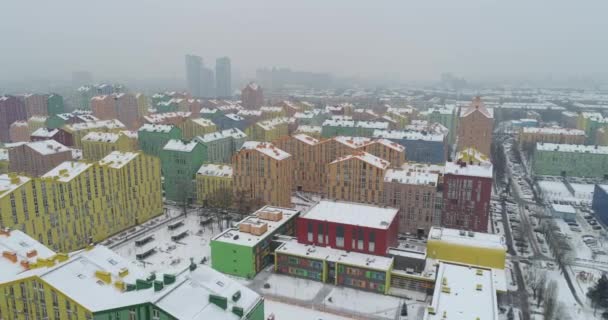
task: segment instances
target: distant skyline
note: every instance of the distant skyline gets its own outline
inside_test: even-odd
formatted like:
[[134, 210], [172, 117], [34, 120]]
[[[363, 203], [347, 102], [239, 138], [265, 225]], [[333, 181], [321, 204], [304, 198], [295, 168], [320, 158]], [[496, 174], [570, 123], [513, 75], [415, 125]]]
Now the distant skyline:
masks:
[[0, 15], [0, 33], [3, 48], [0, 63], [0, 84], [30, 79], [61, 79], [69, 81], [73, 70], [91, 71], [97, 79], [185, 79], [184, 54], [198, 54], [210, 63], [223, 56], [231, 57], [233, 72], [239, 73], [243, 79], [253, 79], [257, 68], [285, 67], [300, 71], [327, 72], [340, 77], [395, 78], [404, 81], [436, 81], [444, 71], [473, 80], [482, 79], [597, 77], [608, 77], [608, 21], [604, 16], [608, 9], [608, 2], [599, 0], [579, 2], [563, 0], [515, 1], [464, 0], [458, 1], [441, 0], [430, 2], [335, 0], [279, 1], [213, 1], [187, 0], [176, 2], [157, 0], [142, 2], [110, 0], [99, 2], [65, 0], [52, 2], [11, 1], [4, 3]]

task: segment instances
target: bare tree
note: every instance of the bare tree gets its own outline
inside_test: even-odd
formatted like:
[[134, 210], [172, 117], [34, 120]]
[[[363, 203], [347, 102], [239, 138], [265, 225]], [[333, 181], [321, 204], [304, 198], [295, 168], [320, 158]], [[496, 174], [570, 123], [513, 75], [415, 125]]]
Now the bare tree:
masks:
[[534, 266], [528, 268], [527, 279], [528, 285], [532, 291], [533, 295], [533, 299], [537, 300], [537, 304], [540, 304], [541, 299], [540, 296], [540, 291], [546, 286], [547, 278], [546, 273], [542, 272]]
[[544, 297], [543, 302], [544, 308], [543, 315], [545, 320], [552, 320], [556, 319], [558, 307], [558, 303], [557, 299], [558, 293], [558, 289], [557, 284], [555, 280], [548, 281], [548, 283], [544, 292]]

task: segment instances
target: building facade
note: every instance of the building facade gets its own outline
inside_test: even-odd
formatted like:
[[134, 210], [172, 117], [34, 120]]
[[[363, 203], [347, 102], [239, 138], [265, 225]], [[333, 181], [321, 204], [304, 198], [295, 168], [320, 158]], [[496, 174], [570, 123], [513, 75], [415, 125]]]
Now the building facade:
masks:
[[193, 203], [196, 196], [195, 191], [195, 187], [193, 181], [197, 172], [203, 163], [207, 161], [207, 154], [206, 147], [195, 141], [187, 143], [180, 140], [169, 140], [162, 150], [160, 156], [164, 182], [163, 186], [166, 199], [180, 203]]
[[188, 90], [192, 96], [197, 97], [201, 97], [201, 70], [203, 67], [203, 60], [200, 56], [192, 55], [186, 55], [185, 57], [186, 75], [186, 79]]
[[61, 128], [54, 129], [44, 128], [40, 128], [33, 132], [30, 137], [30, 141], [34, 142], [35, 141], [47, 140], [51, 139], [56, 141], [68, 147], [73, 145], [72, 135], [67, 132]]
[[0, 96], [0, 142], [10, 142], [10, 127], [13, 122], [23, 120], [21, 121], [27, 120], [27, 114], [24, 102], [20, 99], [14, 96]]
[[524, 148], [534, 149], [537, 143], [541, 142], [544, 143], [569, 144], [584, 144], [586, 139], [585, 133], [583, 130], [551, 127], [544, 127], [540, 128], [534, 127], [523, 127], [519, 134], [519, 143]]
[[39, 177], [65, 161], [68, 161], [72, 159], [71, 149], [61, 144], [54, 140], [41, 140], [43, 141], [31, 142], [15, 147], [9, 149], [9, 154], [10, 164], [9, 168], [10, 172], [14, 172], [34, 177]]
[[479, 97], [476, 97], [468, 107], [461, 109], [458, 127], [458, 135], [457, 150], [460, 151], [470, 148], [476, 149], [483, 154], [489, 156], [491, 152], [492, 136], [494, 121], [493, 110], [486, 107]]
[[327, 167], [327, 194], [330, 199], [353, 202], [367, 203], [372, 204], [380, 204], [383, 196], [384, 183], [383, 182], [384, 176], [389, 166], [389, 162], [362, 151], [358, 151], [353, 154], [339, 158], [332, 162]]
[[213, 207], [230, 207], [233, 203], [232, 191], [233, 187], [232, 180], [232, 169], [229, 165], [223, 164], [203, 164], [199, 169], [196, 175], [196, 202], [201, 205]]
[[231, 163], [232, 157], [241, 147], [247, 138], [247, 134], [236, 128], [232, 128], [199, 136], [195, 138], [196, 141], [206, 146], [208, 154], [208, 161], [211, 163]]
[[442, 133], [435, 133], [412, 131], [405, 131], [375, 130], [372, 136], [377, 139], [381, 138], [389, 140], [404, 146], [407, 154], [407, 161], [411, 162], [437, 164], [443, 164], [447, 160], [448, 144], [446, 135]]
[[9, 130], [10, 141], [13, 142], [25, 142], [29, 141], [29, 134], [30, 132], [27, 121], [15, 121], [10, 125]]
[[139, 148], [145, 153], [153, 156], [160, 157], [161, 151], [168, 141], [174, 139], [182, 139], [182, 134], [181, 129], [171, 125], [159, 125], [145, 124], [138, 131], [138, 140]]
[[90, 161], [98, 161], [102, 159], [112, 152], [115, 151], [121, 151], [125, 152], [130, 151], [136, 151], [133, 147], [133, 145], [129, 137], [122, 133], [100, 132], [91, 132], [82, 138], [81, 144], [82, 146], [82, 154], [84, 159]]
[[608, 147], [604, 146], [582, 145], [563, 144], [537, 143], [532, 162], [532, 167], [534, 174], [539, 175], [567, 176], [582, 177], [597, 177], [604, 178], [608, 177]]
[[242, 106], [247, 109], [258, 109], [264, 104], [264, 100], [263, 89], [257, 84], [252, 82], [243, 88], [241, 92], [241, 96]]

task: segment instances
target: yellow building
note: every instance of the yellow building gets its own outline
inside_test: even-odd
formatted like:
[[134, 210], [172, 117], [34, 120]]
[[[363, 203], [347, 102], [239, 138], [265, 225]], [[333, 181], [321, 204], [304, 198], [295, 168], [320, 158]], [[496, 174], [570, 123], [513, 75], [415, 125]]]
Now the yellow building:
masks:
[[28, 124], [28, 129], [30, 133], [30, 134], [39, 129], [39, 128], [46, 127], [46, 125], [47, 117], [45, 116], [36, 115], [31, 117], [27, 120]]
[[67, 161], [51, 170], [40, 178], [30, 178], [13, 174], [0, 175], [0, 225], [22, 230], [50, 248], [66, 252], [82, 248], [92, 242], [97, 242], [156, 216], [162, 213], [161, 171], [159, 159], [140, 153], [114, 151], [100, 161], [93, 163]]
[[122, 130], [126, 130], [125, 126], [119, 121], [114, 119], [112, 120], [101, 120], [89, 122], [85, 122], [66, 125], [64, 126], [64, 130], [71, 134], [73, 138], [74, 148], [78, 149], [82, 148], [81, 142], [83, 137], [87, 135], [90, 132], [117, 132]]
[[285, 117], [286, 113], [283, 107], [277, 106], [263, 106], [259, 109], [262, 113], [262, 118], [265, 119], [271, 119], [279, 117]]
[[380, 204], [383, 197], [384, 178], [386, 171], [389, 167], [389, 162], [368, 153], [361, 151], [356, 151], [352, 154], [339, 158], [327, 165], [327, 194], [330, 199], [353, 202]]
[[430, 258], [452, 263], [484, 267], [504, 270], [506, 261], [506, 246], [504, 237], [496, 234], [491, 234], [437, 227], [432, 227], [429, 232], [427, 243], [427, 257]]
[[184, 139], [189, 140], [197, 136], [199, 136], [217, 131], [217, 127], [211, 120], [204, 118], [198, 118], [196, 119], [188, 118], [181, 125], [177, 125], [182, 129]]
[[90, 161], [97, 161], [102, 159], [113, 151], [135, 151], [132, 138], [121, 132], [116, 133], [106, 132], [91, 132], [82, 138], [81, 142], [83, 157], [83, 159]]
[[214, 207], [227, 207], [232, 205], [232, 187], [233, 189], [232, 178], [233, 173], [231, 166], [224, 164], [204, 164], [199, 169], [196, 176], [196, 199], [197, 203]]
[[141, 93], [137, 93], [136, 96], [138, 112], [138, 117], [141, 119], [148, 114], [148, 107], [149, 109], [148, 101], [147, 97], [143, 94]]
[[289, 118], [282, 118], [275, 118], [268, 120], [258, 122], [246, 129], [246, 132], [249, 138], [253, 140], [260, 141], [268, 142], [273, 141], [281, 137], [286, 136], [290, 133], [288, 128], [289, 122]]

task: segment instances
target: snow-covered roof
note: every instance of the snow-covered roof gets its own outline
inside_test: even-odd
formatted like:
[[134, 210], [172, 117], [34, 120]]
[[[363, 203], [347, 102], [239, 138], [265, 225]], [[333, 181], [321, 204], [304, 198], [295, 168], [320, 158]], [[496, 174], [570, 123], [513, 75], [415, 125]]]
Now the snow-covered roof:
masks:
[[8, 252], [16, 254], [17, 261], [13, 262], [5, 258], [0, 258], [0, 283], [11, 281], [14, 276], [27, 270], [21, 263], [29, 262], [31, 263], [37, 261], [37, 259], [46, 259], [56, 255], [53, 251], [21, 231], [17, 230], [4, 229], [0, 231], [0, 252]]
[[263, 106], [258, 109], [262, 112], [282, 112], [283, 110], [283, 108], [278, 106]]
[[445, 169], [445, 174], [451, 174], [465, 176], [472, 176], [486, 178], [493, 178], [493, 167], [491, 163], [471, 164], [464, 162], [446, 162]]
[[255, 150], [260, 152], [276, 160], [282, 160], [286, 159], [292, 155], [276, 147], [271, 143], [267, 142], [247, 141], [242, 145], [241, 150]]
[[118, 169], [122, 167], [138, 156], [139, 154], [135, 152], [129, 152], [113, 151], [105, 157], [99, 161], [99, 165], [105, 165], [112, 168]]
[[45, 137], [50, 138], [52, 137], [59, 132], [59, 129], [49, 129], [45, 127], [40, 127], [42, 128], [39, 128], [32, 133], [31, 136], [40, 137]]
[[605, 154], [608, 154], [608, 146], [579, 145], [567, 144], [542, 143], [541, 143], [536, 143], [536, 151], [555, 151], [559, 152], [580, 153]]
[[505, 238], [498, 234], [493, 234], [460, 230], [456, 229], [437, 227], [431, 227], [429, 232], [428, 241], [439, 241], [466, 246], [506, 250]]
[[11, 124], [10, 127], [27, 127], [28, 125], [28, 123], [27, 122], [23, 120], [18, 120], [20, 121], [16, 121]]
[[437, 186], [439, 179], [439, 174], [431, 172], [422, 166], [407, 165], [400, 169], [388, 169], [384, 177], [384, 182], [394, 182], [403, 184], [418, 185]]
[[467, 108], [462, 108], [461, 110], [460, 117], [466, 117], [476, 111], [478, 111], [483, 115], [488, 118], [493, 118], [493, 109], [488, 109], [483, 102], [480, 97], [476, 97]]
[[356, 149], [360, 148], [373, 142], [371, 138], [363, 137], [340, 136], [339, 136], [337, 136], [333, 138], [334, 140], [343, 144], [351, 148]]
[[96, 132], [91, 132], [87, 134], [82, 138], [82, 141], [102, 142], [109, 143], [114, 143], [119, 140], [120, 135], [116, 133]]
[[290, 122], [289, 118], [285, 117], [279, 117], [259, 122], [256, 124], [265, 130], [271, 130], [275, 128], [277, 126], [282, 124], [286, 124]]
[[175, 127], [171, 125], [153, 124], [143, 124], [139, 129], [139, 131], [156, 132], [160, 132], [167, 133], [171, 131], [171, 130]]
[[111, 120], [103, 120], [87, 122], [78, 123], [66, 125], [66, 128], [71, 131], [76, 131], [83, 130], [100, 128], [115, 129], [122, 129], [126, 127], [119, 120], [113, 119]]
[[176, 139], [172, 139], [167, 142], [163, 148], [163, 150], [173, 151], [186, 152], [190, 152], [194, 150], [198, 143], [197, 142], [193, 140], [189, 142], [185, 142], [181, 140]]
[[[240, 231], [238, 227], [227, 229], [213, 238], [212, 241], [217, 241], [251, 247], [255, 246], [262, 240], [279, 229], [289, 221], [295, 218], [299, 214], [298, 210], [267, 205], [240, 221], [239, 224], [246, 223], [258, 224], [265, 223], [267, 224], [267, 231], [259, 235], [257, 235], [247, 232]], [[280, 220], [277, 221], [262, 219], [257, 216], [261, 212], [281, 212], [282, 216]]]
[[382, 271], [387, 271], [391, 269], [394, 260], [393, 258], [336, 249], [329, 247], [323, 247], [298, 243], [295, 239], [285, 241], [274, 251], [279, 254], [285, 254], [304, 257], [312, 259], [323, 260], [349, 265], [351, 266]]
[[82, 160], [83, 158], [83, 154], [81, 149], [77, 149], [73, 148], [71, 149], [72, 159], [75, 160]]
[[445, 135], [440, 133], [430, 133], [418, 131], [407, 131], [385, 130], [374, 130], [373, 135], [374, 138], [381, 138], [401, 140], [417, 140], [430, 141], [443, 142]]
[[45, 121], [49, 118], [48, 117], [39, 115], [33, 115], [35, 116], [31, 116], [28, 120], [29, 123], [29, 121], [34, 122], [47, 122]]
[[209, 176], [224, 177], [232, 177], [233, 171], [232, 167], [230, 165], [222, 164], [203, 164], [199, 169], [197, 173], [199, 175]]
[[192, 122], [197, 124], [201, 126], [207, 127], [208, 126], [215, 126], [215, 125], [211, 120], [203, 118], [196, 118], [198, 119], [193, 119]]
[[42, 155], [49, 155], [58, 153], [63, 152], [70, 151], [71, 149], [54, 140], [45, 140], [41, 141], [29, 142], [25, 145], [38, 153]]
[[314, 145], [320, 142], [319, 141], [319, 140], [308, 135], [304, 134], [296, 134], [292, 136], [294, 137], [293, 138], [305, 143], [309, 145]]
[[31, 180], [29, 177], [16, 175], [17, 174], [2, 174], [0, 177], [0, 197], [13, 191]]
[[243, 121], [244, 119], [244, 118], [238, 115], [233, 113], [229, 113], [224, 116], [234, 121]]
[[566, 213], [576, 214], [576, 210], [573, 206], [569, 205], [555, 204], [551, 204], [553, 210], [557, 212], [561, 212]]
[[398, 152], [403, 152], [405, 151], [405, 147], [390, 140], [381, 138], [382, 139], [377, 139], [372, 143], [378, 143], [390, 148]]
[[239, 110], [237, 113], [237, 115], [242, 116], [257, 116], [261, 117], [262, 115], [262, 111], [258, 110]]
[[379, 129], [384, 130], [388, 129], [389, 124], [388, 122], [380, 121], [358, 121], [355, 123], [355, 127], [365, 128], [370, 129]]
[[47, 178], [56, 179], [56, 181], [64, 182], [68, 182], [79, 175], [93, 165], [89, 163], [70, 161], [65, 161], [56, 167], [52, 169], [43, 175], [42, 178]]
[[257, 83], [253, 82], [251, 82], [247, 85], [247, 89], [248, 88], [252, 90], [256, 91], [260, 88]]
[[381, 158], [375, 156], [369, 153], [360, 151], [353, 154], [344, 156], [337, 159], [329, 164], [332, 164], [352, 159], [358, 159], [376, 167], [382, 169], [387, 169], [391, 163]]
[[312, 207], [305, 213], [300, 216], [307, 219], [324, 221], [380, 229], [387, 229], [396, 217], [399, 210], [395, 208], [383, 207], [359, 203], [322, 200]]
[[129, 130], [123, 130], [119, 132], [120, 134], [124, 135], [129, 138], [133, 139], [137, 139], [138, 138], [138, 134], [137, 131]]
[[189, 118], [192, 114], [191, 112], [179, 111], [175, 112], [156, 113], [150, 114], [144, 117], [145, 120], [150, 123], [159, 124], [171, 119], [184, 119]]
[[354, 127], [355, 125], [355, 121], [351, 120], [350, 120], [329, 119], [328, 119], [323, 122], [322, 126], [343, 127]]
[[321, 133], [323, 127], [319, 126], [303, 125], [299, 125], [297, 129], [297, 132], [308, 133]]
[[494, 320], [498, 320], [497, 288], [494, 285], [493, 274], [491, 269], [471, 268], [464, 266], [446, 263], [440, 263], [437, 275], [437, 279], [432, 300], [431, 306], [425, 309], [424, 320], [465, 319]]
[[585, 134], [584, 130], [566, 128], [556, 127], [525, 127], [521, 129], [523, 133], [531, 133], [550, 134], [571, 135], [575, 135], [584, 136]]

